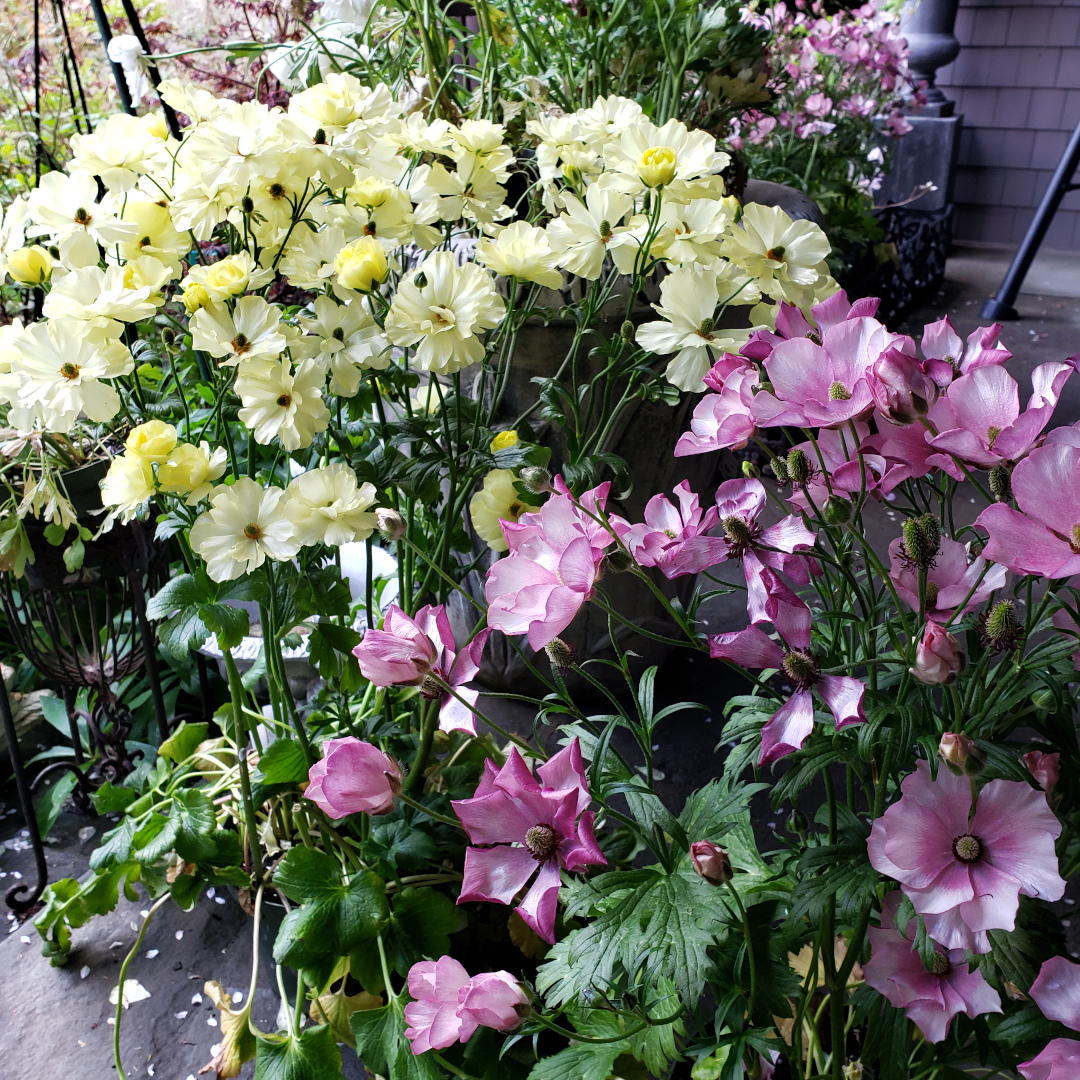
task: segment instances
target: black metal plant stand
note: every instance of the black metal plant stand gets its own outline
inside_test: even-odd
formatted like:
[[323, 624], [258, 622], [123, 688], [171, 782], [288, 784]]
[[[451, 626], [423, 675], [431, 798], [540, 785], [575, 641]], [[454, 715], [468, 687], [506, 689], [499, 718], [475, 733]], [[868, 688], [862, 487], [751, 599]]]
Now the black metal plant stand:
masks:
[[1016, 254], [1001, 285], [993, 298], [986, 301], [981, 310], [981, 317], [996, 320], [1017, 320], [1020, 316], [1013, 305], [1025, 278], [1065, 194], [1080, 188], [1080, 184], [1074, 183], [1074, 177], [1080, 164], [1080, 123], [1078, 123], [1062, 156]]

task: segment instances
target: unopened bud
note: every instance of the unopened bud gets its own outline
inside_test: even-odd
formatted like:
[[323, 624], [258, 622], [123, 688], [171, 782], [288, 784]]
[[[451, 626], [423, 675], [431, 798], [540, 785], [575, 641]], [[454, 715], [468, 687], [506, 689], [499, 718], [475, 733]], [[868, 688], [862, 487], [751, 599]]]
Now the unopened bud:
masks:
[[636, 335], [636, 328], [631, 320], [626, 320], [621, 324], [620, 333], [622, 340], [630, 344], [634, 343]]
[[942, 736], [938, 749], [938, 754], [943, 763], [956, 775], [977, 775], [981, 772], [985, 762], [985, 755], [970, 738], [962, 733], [947, 732]]
[[405, 520], [399, 512], [391, 508], [376, 508], [375, 512], [378, 531], [385, 542], [397, 541], [405, 536], [407, 530]]
[[842, 1071], [843, 1080], [863, 1080], [864, 1076], [864, 1068], [860, 1060], [855, 1060], [844, 1065]]
[[940, 527], [937, 517], [928, 513], [916, 518], [908, 518], [903, 524], [904, 547], [906, 556], [915, 569], [928, 570], [934, 566], [940, 546]]
[[1022, 626], [1017, 618], [1013, 601], [1001, 600], [988, 615], [984, 614], [980, 620], [980, 636], [984, 645], [993, 652], [1009, 651], [1017, 647], [1023, 636]]
[[603, 567], [606, 572], [613, 573], [622, 573], [631, 569], [635, 564], [633, 556], [623, 548], [616, 548], [605, 556], [603, 563]]
[[956, 638], [932, 620], [928, 620], [923, 636], [916, 648], [915, 666], [909, 669], [910, 673], [920, 681], [928, 685], [942, 685], [954, 681], [966, 664], [966, 657]]
[[572, 645], [555, 636], [544, 648], [545, 652], [552, 667], [564, 676], [576, 666], [576, 651]]
[[544, 468], [537, 466], [527, 466], [520, 471], [520, 480], [528, 491], [533, 494], [541, 494], [553, 490], [550, 473]]
[[803, 486], [807, 484], [812, 474], [812, 466], [805, 452], [797, 448], [793, 448], [789, 452], [787, 459], [786, 466], [789, 478], [794, 486]]
[[989, 474], [989, 485], [996, 502], [1008, 502], [1012, 499], [1011, 474], [1007, 467], [1001, 463], [992, 468]]
[[420, 271], [414, 275], [413, 282], [416, 288], [421, 289], [426, 288], [428, 281], [424, 271]]
[[563, 175], [567, 182], [574, 186], [580, 186], [582, 179], [582, 175], [579, 167], [571, 163], [568, 163], [563, 166]]
[[241, 209], [243, 214], [248, 215], [252, 214], [254, 211], [254, 203], [250, 196], [246, 195], [242, 197], [241, 204]]
[[1060, 753], [1054, 752], [1050, 753], [1034, 750], [1025, 754], [1023, 760], [1028, 770], [1032, 776], [1048, 795], [1052, 792], [1060, 776]]
[[795, 808], [789, 816], [786, 825], [787, 830], [792, 833], [798, 835], [804, 834], [809, 827], [807, 816]]
[[851, 520], [853, 507], [849, 498], [834, 495], [827, 499], [823, 509], [823, 515], [827, 523], [831, 525], [842, 525]]
[[171, 348], [175, 345], [176, 339], [176, 331], [170, 327], [164, 327], [161, 331], [161, 339], [162, 343], [165, 348]]
[[1053, 692], [1049, 689], [1044, 687], [1033, 692], [1031, 696], [1031, 701], [1034, 707], [1040, 711], [1045, 712], [1051, 712], [1056, 710], [1057, 700]]
[[320, 127], [316, 131], [313, 138], [313, 142], [317, 145], [325, 145], [327, 142], [327, 137], [325, 129]]
[[741, 465], [741, 470], [744, 477], [748, 479], [760, 479], [760, 471], [752, 461], [744, 460]]
[[732, 880], [733, 872], [727, 851], [721, 847], [708, 841], [697, 841], [691, 844], [691, 856], [694, 870], [699, 876], [713, 885], [720, 886]]
[[790, 482], [790, 477], [786, 463], [782, 458], [774, 458], [771, 463], [771, 469], [775, 477], [779, 483], [784, 484]]

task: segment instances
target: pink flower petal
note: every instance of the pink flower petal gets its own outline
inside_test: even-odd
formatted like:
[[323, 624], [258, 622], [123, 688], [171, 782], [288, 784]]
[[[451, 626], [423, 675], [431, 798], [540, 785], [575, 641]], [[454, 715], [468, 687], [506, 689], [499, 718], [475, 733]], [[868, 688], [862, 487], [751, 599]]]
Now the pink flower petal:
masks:
[[795, 693], [766, 723], [762, 730], [762, 749], [758, 764], [764, 766], [800, 748], [813, 729], [813, 706], [811, 694], [804, 690]]
[[550, 944], [554, 944], [554, 926], [558, 900], [558, 893], [561, 883], [559, 864], [552, 860], [544, 864], [528, 892], [515, 910], [526, 924], [537, 933], [539, 937]]
[[488, 901], [506, 905], [511, 903], [519, 891], [530, 881], [538, 866], [528, 849], [501, 845], [497, 847], [485, 848], [470, 847], [466, 849], [462, 890], [457, 902]]

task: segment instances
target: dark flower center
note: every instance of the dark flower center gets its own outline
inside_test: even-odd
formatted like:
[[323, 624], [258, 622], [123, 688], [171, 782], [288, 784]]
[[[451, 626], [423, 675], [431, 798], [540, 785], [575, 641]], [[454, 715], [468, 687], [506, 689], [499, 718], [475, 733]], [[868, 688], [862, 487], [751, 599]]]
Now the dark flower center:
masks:
[[257, 540], [261, 538], [262, 534], [260, 526], [256, 523], [253, 522], [248, 524], [244, 528], [244, 534], [248, 539]]
[[332, 332], [332, 338], [340, 342], [344, 342], [345, 334], [343, 327], [338, 326]]
[[795, 649], [786, 654], [782, 663], [782, 671], [800, 688], [806, 688], [813, 685], [818, 679], [820, 672], [819, 663], [813, 655], [805, 650]]
[[733, 515], [723, 519], [722, 525], [726, 536], [733, 545], [739, 548], [747, 548], [754, 540], [754, 530], [743, 518]]
[[935, 607], [940, 590], [938, 585], [933, 582], [926, 582], [926, 605], [927, 609], [931, 609]]
[[968, 833], [954, 838], [952, 845], [953, 853], [958, 860], [968, 864], [976, 862], [983, 856], [983, 843], [975, 836]]
[[60, 373], [65, 379], [72, 380], [78, 377], [80, 371], [80, 367], [70, 362], [65, 362], [60, 369]]
[[86, 226], [91, 222], [92, 218], [85, 208], [80, 208], [76, 210], [74, 219], [79, 225]]
[[545, 863], [554, 857], [558, 847], [559, 841], [558, 836], [552, 828], [545, 824], [537, 824], [526, 831], [525, 838], [525, 846], [536, 861], [540, 863]]
[[287, 394], [281, 394], [276, 400], [277, 405], [283, 408], [288, 408], [291, 404], [291, 396]]
[[232, 342], [235, 352], [240, 355], [248, 351], [251, 347], [247, 337], [242, 333], [238, 333]]
[[839, 381], [835, 381], [830, 385], [829, 392], [829, 398], [831, 401], [842, 400], [849, 400], [852, 395]]
[[933, 974], [941, 977], [947, 974], [951, 968], [950, 960], [943, 954], [935, 951], [933, 957], [931, 970]]

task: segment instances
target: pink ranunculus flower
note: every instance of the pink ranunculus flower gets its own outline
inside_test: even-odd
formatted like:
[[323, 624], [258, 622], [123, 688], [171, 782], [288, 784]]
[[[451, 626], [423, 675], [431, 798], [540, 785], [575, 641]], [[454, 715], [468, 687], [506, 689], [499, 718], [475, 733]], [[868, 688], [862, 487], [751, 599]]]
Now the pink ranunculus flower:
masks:
[[718, 523], [718, 510], [713, 506], [702, 512], [697, 495], [691, 491], [689, 481], [684, 481], [674, 489], [679, 501], [678, 509], [665, 495], [655, 495], [644, 508], [645, 523], [632, 525], [618, 518], [611, 518], [616, 533], [639, 565], [645, 567], [658, 567], [668, 579], [699, 573], [727, 558], [727, 543], [723, 538], [707, 536], [708, 532]]
[[899, 891], [885, 897], [881, 928], [868, 929], [872, 957], [864, 965], [865, 982], [881, 994], [896, 1008], [902, 1008], [931, 1044], [946, 1038], [953, 1017], [961, 1012], [972, 1018], [989, 1013], [1002, 1013], [1000, 997], [978, 970], [969, 971], [963, 950], [935, 947], [933, 970], [928, 971], [913, 944], [915, 927], [914, 920], [908, 925], [906, 938], [894, 925], [895, 914], [900, 898]]
[[920, 368], [916, 358], [895, 348], [889, 348], [871, 365], [869, 380], [870, 389], [877, 409], [890, 420], [899, 424], [911, 424], [926, 414], [937, 398], [938, 390], [936, 385]]
[[754, 366], [741, 356], [725, 353], [704, 377], [705, 384], [719, 393], [706, 393], [695, 407], [689, 431], [684, 433], [678, 441], [674, 453], [675, 457], [689, 456], [719, 449], [742, 449], [757, 430], [750, 411], [753, 398], [753, 388], [761, 380]]
[[1042, 965], [1038, 976], [1030, 989], [1030, 996], [1047, 1018], [1061, 1023], [1074, 1030], [1080, 1031], [1080, 964], [1072, 963], [1062, 956], [1055, 956], [1045, 961]]
[[895, 337], [877, 319], [865, 318], [843, 320], [825, 332], [820, 345], [808, 338], [780, 341], [764, 364], [773, 390], [759, 392], [753, 399], [752, 414], [759, 426], [793, 425], [803, 427], [835, 427], [866, 416], [874, 406], [868, 379], [870, 367], [886, 349], [894, 345]]
[[860, 452], [880, 455], [886, 464], [880, 485], [882, 493], [886, 495], [905, 480], [922, 478], [937, 467], [959, 481], [963, 478], [963, 471], [951, 456], [936, 450], [929, 444], [933, 435], [921, 423], [908, 425], [895, 424], [879, 415], [877, 419], [878, 433], [865, 438], [860, 445]]
[[1042, 364], [1032, 372], [1033, 393], [1024, 412], [1020, 412], [1017, 382], [999, 365], [978, 367], [952, 382], [929, 417], [939, 433], [929, 441], [934, 448], [952, 455], [970, 465], [987, 469], [1006, 461], [1017, 461], [1030, 451], [1053, 414], [1065, 383], [1076, 369], [1071, 358], [1070, 362]]
[[415, 999], [405, 1006], [404, 1012], [408, 1027], [405, 1034], [412, 1044], [412, 1053], [417, 1056], [431, 1049], [445, 1049], [457, 1042], [466, 1042], [480, 1025], [506, 1032], [514, 1030], [522, 1024], [522, 1016], [518, 1009], [527, 1007], [530, 1000], [521, 985], [508, 971], [482, 973], [470, 978], [465, 968], [454, 957], [444, 956], [437, 961], [424, 961], [414, 964], [408, 974], [409, 993]]
[[484, 628], [459, 654], [444, 605], [424, 606], [411, 618], [393, 603], [388, 609], [382, 629], [369, 629], [353, 651], [363, 675], [376, 686], [419, 685], [425, 698], [440, 701], [440, 728], [445, 731], [464, 730], [475, 736], [475, 716], [472, 709], [444, 690], [437, 679], [452, 687], [459, 697], [474, 706], [479, 693], [463, 686], [477, 676], [481, 657], [491, 631]]
[[387, 813], [393, 808], [394, 798], [401, 789], [403, 778], [401, 769], [393, 759], [374, 745], [352, 737], [326, 740], [323, 746], [323, 758], [311, 766], [305, 796], [313, 801], [331, 818], [339, 819], [360, 811], [375, 816]]
[[923, 637], [916, 648], [915, 666], [910, 669], [911, 674], [920, 681], [929, 685], [940, 685], [952, 682], [963, 669], [965, 662], [965, 655], [956, 638], [932, 620], [928, 620], [925, 629]]
[[921, 342], [926, 372], [940, 388], [947, 387], [957, 375], [965, 375], [978, 367], [1001, 364], [1011, 359], [1012, 354], [1007, 350], [998, 346], [998, 338], [1002, 329], [1001, 324], [996, 323], [989, 327], [979, 327], [970, 334], [965, 345], [947, 316], [937, 322], [925, 325]]
[[922, 760], [901, 785], [902, 797], [874, 822], [868, 846], [871, 865], [896, 880], [924, 919], [929, 936], [948, 948], [966, 948], [980, 953], [989, 951], [988, 930], [1013, 930], [1020, 894], [1053, 901], [1061, 898], [1066, 884], [1059, 874], [1054, 842], [1062, 826], [1047, 804], [1045, 794], [1022, 782], [994, 780], [983, 787], [973, 805], [971, 780], [941, 767], [933, 780], [928, 762]]
[[778, 306], [775, 321], [775, 332], [764, 329], [755, 331], [741, 350], [741, 355], [760, 362], [768, 358], [777, 344], [783, 340], [807, 338], [820, 343], [823, 334], [839, 323], [848, 320], [866, 317], [874, 318], [881, 301], [877, 298], [863, 298], [851, 303], [843, 290], [839, 290], [831, 296], [811, 308], [812, 322], [797, 306], [781, 301]]
[[[754, 553], [761, 564], [788, 573], [800, 584], [808, 583], [807, 557], [802, 552], [809, 553], [816, 543], [816, 535], [807, 528], [799, 516], [791, 515], [768, 527], [761, 527], [759, 519], [767, 503], [767, 492], [758, 479], [734, 479], [720, 484], [715, 495], [719, 522], [724, 530], [725, 558], [742, 559], [749, 553]], [[747, 573], [753, 573], [755, 565], [752, 560]]]
[[[1004, 587], [1006, 580], [1006, 568], [999, 565], [992, 565], [973, 592], [969, 595], [987, 564], [986, 559], [979, 555], [969, 565], [966, 545], [942, 536], [935, 564], [927, 572], [926, 601], [926, 616], [935, 622], [946, 624], [959, 614], [963, 614], [982, 604], [993, 591]], [[890, 566], [889, 576], [900, 598], [917, 612], [919, 604], [918, 587], [918, 573], [903, 556], [903, 538], [896, 538], [889, 544]]]
[[431, 1049], [446, 1049], [458, 1041], [466, 1042], [479, 1026], [475, 1020], [458, 1015], [459, 992], [469, 984], [469, 974], [458, 961], [449, 956], [443, 956], [437, 961], [424, 961], [414, 964], [408, 975], [408, 990], [414, 1000], [405, 1006], [405, 1018], [408, 1025], [405, 1034], [412, 1044], [412, 1053], [417, 1056]]
[[[814, 470], [809, 483], [804, 487], [796, 488], [786, 501], [803, 513], [811, 513], [811, 503], [820, 510], [832, 495], [855, 496], [862, 490], [865, 476], [866, 492], [879, 501], [882, 496], [881, 484], [889, 469], [889, 463], [880, 455], [870, 451], [857, 452], [850, 431], [846, 429], [823, 429], [817, 434], [817, 448], [809, 441], [796, 446], [806, 454]], [[856, 422], [855, 427], [856, 435], [862, 445], [866, 445], [869, 428], [863, 422]]]
[[1018, 1066], [1018, 1070], [1025, 1080], [1073, 1080], [1080, 1075], [1080, 1041], [1062, 1038], [1058, 1038], [1050, 1041], [1044, 1049], [1033, 1059]]
[[607, 865], [593, 834], [594, 813], [585, 809], [591, 800], [577, 738], [536, 770], [540, 780], [536, 780], [515, 748], [498, 771], [490, 761], [485, 763], [485, 773], [473, 797], [452, 804], [474, 846], [466, 849], [464, 877], [458, 903], [483, 900], [508, 905], [529, 882], [533, 882], [515, 910], [543, 940], [554, 944], [554, 927], [562, 868], [574, 873], [590, 865]]
[[1018, 510], [1001, 503], [990, 506], [979, 515], [974, 524], [990, 535], [983, 553], [986, 558], [1002, 564], [1018, 574], [1036, 574], [1052, 578], [1065, 578], [1080, 573], [1080, 448], [1059, 443], [1040, 447], [1016, 465], [1011, 477], [1011, 485]]
[[527, 634], [531, 647], [538, 651], [566, 629], [585, 602], [589, 600], [600, 573], [605, 549], [614, 542], [614, 535], [588, 515], [603, 510], [610, 484], [604, 483], [582, 495], [577, 506], [560, 478], [555, 478], [555, 493], [537, 513], [525, 513], [516, 523], [502, 522], [509, 548], [507, 556], [493, 564], [487, 574], [488, 625], [509, 635]]
[[473, 1021], [478, 1025], [505, 1032], [513, 1031], [521, 1025], [523, 1018], [522, 1013], [529, 1005], [529, 997], [518, 980], [507, 971], [479, 973], [458, 991], [458, 1013], [465, 1021]]
[[1033, 750], [1023, 755], [1024, 763], [1031, 775], [1047, 794], [1051, 794], [1060, 776], [1060, 753], [1054, 752], [1049, 753], [1037, 750]]
[[751, 669], [777, 668], [795, 687], [794, 693], [768, 720], [762, 730], [762, 746], [758, 766], [766, 765], [800, 748], [812, 731], [814, 714], [813, 689], [817, 690], [834, 716], [836, 729], [865, 721], [862, 702], [866, 686], [852, 677], [821, 674], [819, 662], [810, 650], [810, 614], [804, 603], [787, 589], [771, 569], [765, 567], [757, 578], [770, 594], [772, 621], [782, 637], [786, 650], [754, 624], [742, 631], [709, 636], [710, 655]]

